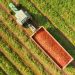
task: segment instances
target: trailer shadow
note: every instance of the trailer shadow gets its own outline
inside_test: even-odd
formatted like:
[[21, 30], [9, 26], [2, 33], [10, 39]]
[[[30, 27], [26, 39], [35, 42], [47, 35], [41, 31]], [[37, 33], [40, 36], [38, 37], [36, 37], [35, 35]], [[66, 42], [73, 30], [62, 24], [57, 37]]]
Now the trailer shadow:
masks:
[[[24, 11], [28, 11], [29, 15], [30, 13], [33, 18], [35, 22], [38, 27], [42, 25], [42, 26], [46, 26], [47, 23], [51, 24], [49, 25], [51, 26], [46, 29], [48, 30], [50, 34], [52, 34], [55, 39], [69, 52], [72, 56], [74, 58], [75, 59], [75, 46], [73, 45], [63, 33], [53, 25], [51, 21], [45, 16], [36, 8], [41, 14], [42, 15], [36, 14], [35, 14], [31, 12], [26, 8], [24, 7], [20, 4], [18, 7], [18, 9], [22, 9]], [[68, 65], [74, 67], [75, 67], [75, 61], [75, 60], [73, 61], [71, 64], [72, 65]]]
[[[75, 47], [68, 39], [61, 31], [56, 28], [51, 29], [53, 28], [51, 28], [46, 29], [51, 33], [49, 34], [52, 34], [55, 39], [68, 51], [72, 56], [75, 60]], [[71, 63], [72, 64], [68, 66], [70, 66], [75, 67], [75, 61], [74, 59]]]

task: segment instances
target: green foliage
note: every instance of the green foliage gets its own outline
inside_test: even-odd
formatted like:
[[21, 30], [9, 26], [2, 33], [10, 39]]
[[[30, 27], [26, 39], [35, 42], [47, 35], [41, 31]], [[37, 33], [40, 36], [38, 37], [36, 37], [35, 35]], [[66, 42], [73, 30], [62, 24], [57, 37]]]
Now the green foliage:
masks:
[[14, 52], [13, 51], [11, 47], [10, 49], [8, 45], [6, 45], [8, 44], [4, 42], [2, 38], [0, 40], [0, 48], [1, 48], [3, 53], [8, 57], [6, 58], [10, 58], [9, 59], [17, 68], [23, 75], [27, 74], [25, 75], [34, 75], [31, 70], [30, 68], [23, 64], [23, 63], [19, 56]]
[[9, 75], [20, 75], [20, 74], [16, 69], [11, 63], [12, 62], [10, 62], [5, 58], [7, 57], [3, 57], [5, 56], [0, 52], [0, 67]]
[[6, 74], [2, 69], [0, 66], [0, 75], [6, 75]]

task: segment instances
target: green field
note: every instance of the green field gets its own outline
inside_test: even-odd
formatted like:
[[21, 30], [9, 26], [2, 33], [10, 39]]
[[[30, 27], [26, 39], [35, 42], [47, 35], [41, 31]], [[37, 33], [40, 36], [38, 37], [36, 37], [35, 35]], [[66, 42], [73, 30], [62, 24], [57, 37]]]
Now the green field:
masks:
[[[7, 7], [8, 13], [1, 7], [0, 8], [0, 75], [64, 75], [65, 72], [68, 75], [75, 75], [75, 67], [72, 63], [66, 67], [63, 71], [58, 69], [47, 55], [39, 49], [35, 43], [33, 42], [32, 41], [24, 30], [24, 27], [22, 27], [17, 24], [12, 16], [14, 16], [8, 11], [11, 11], [12, 12], [8, 5], [9, 5], [10, 2], [12, 2], [12, 0], [0, 0], [0, 2], [6, 9]], [[19, 1], [19, 3], [23, 8], [27, 9], [27, 11], [31, 14], [33, 18], [36, 22], [38, 26], [44, 26], [54, 37], [73, 57], [75, 60], [75, 20], [74, 22], [75, 17], [74, 12], [75, 14], [75, 1], [73, 0], [16, 0], [14, 1]], [[26, 30], [30, 33], [31, 33], [30, 29], [27, 28]]]

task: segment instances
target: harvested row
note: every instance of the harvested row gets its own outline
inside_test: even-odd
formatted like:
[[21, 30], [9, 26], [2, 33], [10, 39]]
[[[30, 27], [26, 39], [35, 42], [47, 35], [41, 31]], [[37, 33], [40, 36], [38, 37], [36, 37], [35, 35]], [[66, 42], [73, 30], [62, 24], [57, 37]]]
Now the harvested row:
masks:
[[[53, 64], [50, 62], [50, 59], [48, 59], [48, 57], [45, 54], [43, 54], [43, 52], [41, 52], [41, 50], [38, 49], [36, 46], [37, 46], [32, 43], [32, 41], [30, 39], [27, 39], [27, 37], [26, 34], [24, 33], [24, 35], [17, 35], [20, 34], [20, 31], [18, 32], [18, 30], [21, 30], [21, 28], [18, 27], [18, 26], [15, 26], [15, 24], [14, 23], [11, 23], [11, 25], [10, 24], [6, 24], [13, 32], [16, 33], [17, 36], [18, 36], [18, 38], [20, 38], [20, 40], [23, 42], [24, 45], [26, 45], [27, 47], [30, 47], [32, 49], [30, 50], [32, 54], [34, 54], [35, 56], [43, 65], [50, 72], [54, 74], [58, 74], [59, 75], [59, 71], [55, 68], [55, 66], [53, 67]], [[10, 23], [11, 21], [8, 20], [7, 18], [8, 23]], [[18, 28], [17, 30], [16, 28]], [[29, 44], [31, 44], [30, 46]], [[53, 69], [55, 69], [54, 71]], [[51, 65], [49, 66], [49, 65]], [[52, 68], [54, 68], [52, 69]], [[4, 13], [4, 12], [3, 12]], [[3, 15], [4, 15], [4, 14]], [[7, 14], [6, 14], [7, 15]], [[56, 73], [57, 72], [57, 73]]]
[[[41, 64], [35, 60], [36, 59], [32, 56], [31, 55], [25, 47], [23, 46], [22, 45], [19, 41], [14, 35], [13, 33], [9, 31], [9, 29], [2, 24], [1, 24], [0, 28], [1, 34], [0, 32], [1, 35], [6, 41], [13, 49], [13, 50], [17, 52], [19, 56], [23, 59], [24, 63], [28, 65], [32, 70], [32, 72], [33, 70], [35, 74], [38, 75], [38, 74], [41, 75], [47, 75], [47, 72], [46, 72]], [[10, 41], [11, 41], [11, 42], [10, 43]]]
[[[74, 42], [75, 38], [74, 36], [75, 36], [74, 32], [75, 33], [70, 27], [66, 25], [64, 21], [62, 19], [57, 12], [55, 12], [52, 8], [48, 8], [51, 6], [48, 7], [48, 5], [46, 6], [45, 2], [40, 1], [42, 2], [40, 2], [35, 0], [30, 0], [34, 5], [37, 9], [39, 9], [46, 17], [47, 15], [47, 17], [56, 27], [62, 31], [63, 31], [64, 34], [68, 37], [71, 42], [75, 45], [75, 40]], [[41, 4], [43, 3], [43, 5]], [[41, 7], [41, 5], [42, 5], [42, 6]], [[44, 8], [44, 9], [43, 10], [43, 8]]]
[[22, 61], [18, 55], [14, 52], [13, 51], [10, 47], [9, 49], [9, 45], [8, 47], [7, 43], [5, 43], [5, 42], [2, 38], [1, 36], [0, 39], [0, 47], [1, 51], [12, 63], [21, 73], [23, 75], [34, 75], [30, 68], [28, 66], [24, 65]]
[[7, 75], [2, 69], [0, 66], [0, 75]]
[[16, 71], [16, 68], [10, 63], [12, 62], [9, 62], [5, 56], [0, 52], [0, 67], [5, 71], [7, 75], [21, 75], [17, 69]]

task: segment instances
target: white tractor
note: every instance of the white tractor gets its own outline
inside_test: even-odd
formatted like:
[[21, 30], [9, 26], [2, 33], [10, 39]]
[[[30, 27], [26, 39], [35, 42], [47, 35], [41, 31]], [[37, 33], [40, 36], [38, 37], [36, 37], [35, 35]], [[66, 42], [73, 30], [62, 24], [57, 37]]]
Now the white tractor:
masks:
[[31, 21], [32, 19], [32, 18], [28, 13], [27, 11], [23, 11], [22, 9], [20, 10], [17, 9], [13, 3], [10, 3], [9, 6], [14, 13], [15, 13], [16, 21], [18, 23], [21, 25], [24, 25], [22, 24], [27, 23], [29, 28], [34, 32], [36, 29], [32, 24], [28, 23], [29, 18]]

